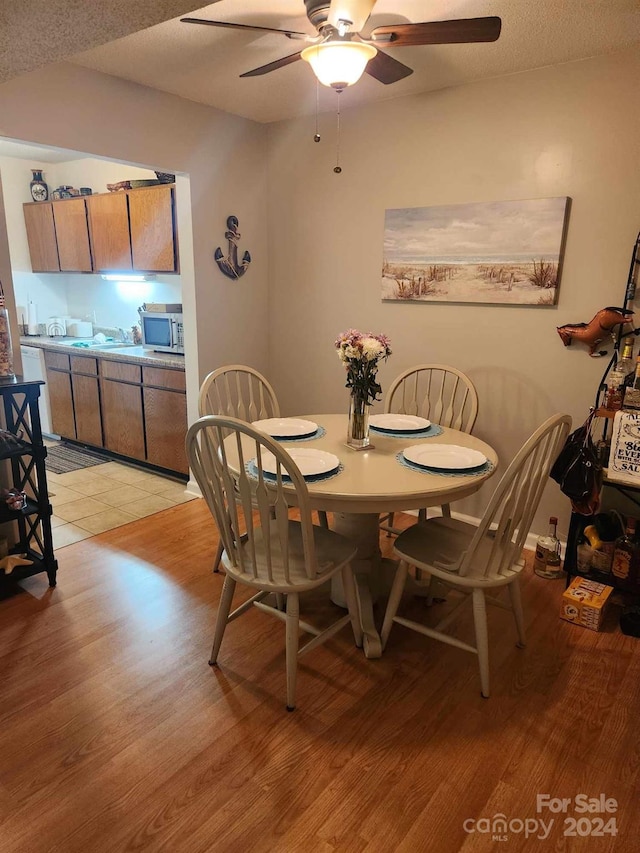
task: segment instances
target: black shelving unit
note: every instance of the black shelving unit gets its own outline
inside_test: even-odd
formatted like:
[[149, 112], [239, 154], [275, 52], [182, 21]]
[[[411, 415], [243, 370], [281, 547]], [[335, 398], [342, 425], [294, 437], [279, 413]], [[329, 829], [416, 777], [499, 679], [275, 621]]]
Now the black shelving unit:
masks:
[[51, 588], [56, 585], [57, 563], [54, 553], [51, 526], [52, 507], [49, 501], [45, 465], [47, 450], [43, 443], [39, 409], [40, 388], [44, 383], [40, 381], [25, 381], [18, 376], [12, 379], [0, 379], [0, 386], [6, 430], [22, 440], [20, 448], [0, 453], [0, 459], [8, 460], [11, 474], [11, 487], [27, 493], [27, 504], [22, 510], [11, 510], [4, 501], [0, 501], [0, 523], [17, 522], [18, 539], [9, 549], [9, 554], [22, 555], [33, 565], [16, 566], [9, 575], [0, 574], [0, 583], [13, 582], [46, 571]]

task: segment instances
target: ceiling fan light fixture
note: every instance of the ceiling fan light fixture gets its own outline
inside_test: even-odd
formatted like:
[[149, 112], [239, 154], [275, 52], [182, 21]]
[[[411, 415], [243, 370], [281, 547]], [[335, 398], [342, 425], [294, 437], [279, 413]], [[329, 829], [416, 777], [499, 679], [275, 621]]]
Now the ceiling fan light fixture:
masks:
[[310, 64], [317, 78], [323, 85], [340, 90], [357, 82], [363, 74], [367, 64], [377, 53], [377, 49], [371, 45], [362, 42], [348, 41], [329, 41], [305, 48], [301, 53], [301, 57]]

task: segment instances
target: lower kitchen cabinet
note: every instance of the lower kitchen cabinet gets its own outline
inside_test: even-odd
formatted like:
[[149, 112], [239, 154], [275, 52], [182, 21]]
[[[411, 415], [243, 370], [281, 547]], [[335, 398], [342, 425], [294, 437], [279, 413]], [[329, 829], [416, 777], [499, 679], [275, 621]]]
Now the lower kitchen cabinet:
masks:
[[45, 351], [45, 362], [47, 373], [47, 384], [49, 393], [51, 416], [51, 424], [53, 432], [63, 437], [76, 439], [76, 433], [69, 356], [60, 353]]
[[150, 463], [186, 474], [189, 470], [185, 447], [185, 438], [187, 430], [186, 379], [184, 371], [144, 365], [142, 373], [143, 379], [143, 394], [147, 448], [147, 458]]
[[102, 397], [102, 419], [105, 447], [113, 452], [139, 460], [146, 460], [140, 365], [104, 360], [100, 360], [100, 366]]
[[152, 366], [91, 356], [78, 356], [45, 350], [45, 354], [53, 430], [62, 437], [105, 449], [121, 456], [181, 474], [188, 474], [188, 464], [184, 445], [187, 427], [186, 386], [184, 370]]
[[76, 439], [80, 442], [102, 447], [103, 443], [97, 361], [93, 358], [71, 356], [70, 360], [71, 368], [71, 380], [75, 418], [75, 427]]

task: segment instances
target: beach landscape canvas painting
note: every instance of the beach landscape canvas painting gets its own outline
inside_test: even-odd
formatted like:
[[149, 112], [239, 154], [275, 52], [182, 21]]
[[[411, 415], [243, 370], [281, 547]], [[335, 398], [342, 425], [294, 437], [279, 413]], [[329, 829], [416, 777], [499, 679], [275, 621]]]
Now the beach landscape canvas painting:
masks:
[[384, 251], [382, 274], [382, 299], [394, 301], [443, 302], [543, 306], [555, 305], [557, 301], [569, 198], [552, 198], [397, 209], [385, 211]]

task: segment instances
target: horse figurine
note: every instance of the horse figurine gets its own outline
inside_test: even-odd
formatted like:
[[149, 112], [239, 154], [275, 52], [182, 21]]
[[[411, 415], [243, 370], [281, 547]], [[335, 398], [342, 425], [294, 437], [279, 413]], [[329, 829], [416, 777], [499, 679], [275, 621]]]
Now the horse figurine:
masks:
[[596, 351], [597, 345], [619, 324], [631, 324], [631, 318], [634, 313], [632, 310], [618, 307], [606, 307], [597, 312], [590, 323], [567, 324], [556, 328], [565, 346], [570, 346], [573, 339], [577, 340], [589, 346], [589, 356], [596, 357], [606, 355], [607, 351], [603, 350]]

